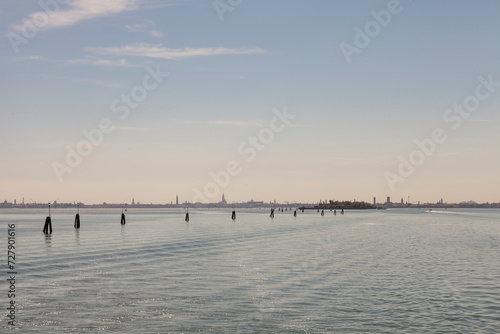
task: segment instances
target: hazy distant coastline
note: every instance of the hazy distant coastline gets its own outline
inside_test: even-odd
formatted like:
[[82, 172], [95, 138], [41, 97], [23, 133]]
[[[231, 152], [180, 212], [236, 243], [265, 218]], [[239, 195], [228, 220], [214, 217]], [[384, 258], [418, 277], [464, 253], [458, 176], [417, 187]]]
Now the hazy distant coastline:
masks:
[[[472, 202], [458, 203], [387, 203], [379, 203], [371, 204], [364, 202], [353, 202], [347, 201], [328, 203], [323, 202], [317, 203], [285, 203], [254, 201], [249, 202], [229, 203], [191, 203], [187, 202], [176, 204], [167, 204], [151, 203], [147, 204], [137, 203], [132, 204], [128, 203], [106, 203], [96, 204], [74, 203], [60, 203], [56, 202], [50, 203], [52, 208], [75, 208], [79, 206], [81, 208], [179, 208], [211, 208], [215, 209], [230, 208], [293, 208], [297, 209], [301, 208], [308, 209], [365, 209], [388, 208], [441, 208], [445, 209], [450, 208], [500, 208], [500, 203], [476, 203]], [[6, 201], [0, 203], [0, 209], [4, 208], [47, 208], [49, 203], [13, 203]]]

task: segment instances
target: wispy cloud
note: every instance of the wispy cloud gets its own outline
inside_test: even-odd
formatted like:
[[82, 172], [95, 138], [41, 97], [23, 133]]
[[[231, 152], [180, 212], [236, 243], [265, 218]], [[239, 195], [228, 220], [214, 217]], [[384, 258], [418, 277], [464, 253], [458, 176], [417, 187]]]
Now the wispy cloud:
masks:
[[90, 58], [87, 58], [83, 59], [72, 59], [64, 61], [65, 63], [70, 65], [79, 64], [85, 64], [97, 66], [123, 67], [142, 67], [146, 65], [146, 63], [134, 64], [129, 62], [125, 59], [121, 58], [122, 59], [112, 60], [106, 59]]
[[163, 35], [163, 33], [159, 31], [155, 30], [153, 30], [149, 31], [149, 32], [152, 37], [162, 37]]
[[154, 22], [151, 20], [146, 20], [145, 22], [128, 25], [126, 25], [126, 28], [131, 32], [143, 32], [155, 26]]
[[154, 29], [157, 25], [151, 20], [146, 20], [145, 22], [128, 25], [126, 25], [127, 30], [131, 32], [138, 33], [147, 33], [152, 37], [161, 37], [165, 34], [159, 31]]
[[72, 59], [74, 60], [70, 60], [66, 61], [66, 63], [71, 64], [89, 64], [101, 66], [123, 66], [127, 65], [127, 63], [125, 59], [121, 59], [113, 61], [114, 60], [94, 59]]
[[25, 56], [15, 57], [11, 59], [14, 61], [31, 60], [46, 60], [39, 55], [33, 55], [31, 56]]
[[96, 54], [122, 56], [130, 56], [156, 58], [169, 59], [179, 59], [188, 57], [203, 56], [232, 55], [251, 54], [259, 54], [266, 53], [266, 51], [260, 48], [227, 48], [223, 47], [209, 48], [192, 48], [176, 49], [166, 48], [160, 45], [140, 44], [133, 45], [128, 45], [120, 47], [93, 47], [85, 49], [88, 51]]
[[[84, 20], [88, 20], [96, 17], [116, 14], [124, 11], [136, 9], [137, 8], [137, 4], [136, 0], [108, 0], [104, 1], [100, 0], [74, 0], [68, 3], [68, 8], [51, 13], [48, 22], [42, 28], [47, 29], [59, 27], [70, 26]], [[28, 15], [27, 18], [29, 22], [33, 22], [37, 17], [47, 15], [45, 12], [35, 12]], [[25, 23], [13, 25], [13, 28], [18, 31], [21, 31]]]
[[31, 60], [65, 64], [72, 65], [84, 64], [85, 65], [103, 66], [118, 67], [143, 67], [152, 61], [148, 61], [139, 63], [131, 63], [123, 58], [118, 59], [114, 60], [107, 59], [103, 59], [92, 57], [77, 59], [61, 60], [45, 58], [38, 55], [29, 56], [17, 57], [13, 58], [13, 61], [21, 61], [25, 60], [29, 61]]

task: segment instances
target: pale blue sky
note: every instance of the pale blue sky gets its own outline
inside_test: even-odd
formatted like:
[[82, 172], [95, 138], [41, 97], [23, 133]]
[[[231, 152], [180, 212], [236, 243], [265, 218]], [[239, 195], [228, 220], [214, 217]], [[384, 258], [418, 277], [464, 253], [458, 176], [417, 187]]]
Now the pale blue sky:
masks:
[[[141, 202], [170, 203], [178, 193], [181, 200], [193, 201], [195, 188], [201, 190], [211, 179], [208, 173], [223, 170], [229, 160], [237, 160], [244, 170], [221, 189], [229, 201], [257, 200], [316, 201], [320, 199], [377, 200], [408, 198], [414, 201], [500, 201], [499, 120], [500, 86], [455, 130], [443, 118], [445, 111], [475, 93], [479, 75], [500, 83], [500, 26], [498, 1], [400, 1], [399, 11], [348, 64], [341, 50], [341, 42], [354, 45], [355, 27], [361, 28], [374, 19], [370, 12], [386, 10], [391, 1], [296, 1], [244, 0], [220, 19], [212, 1], [190, 0], [169, 0], [59, 1], [57, 10], [30, 36], [23, 35], [23, 23], [46, 16], [38, 1], [4, 1], [0, 6], [0, 29], [2, 36], [0, 79], [1, 102], [0, 107], [0, 199], [32, 199], [38, 201], [129, 202], [133, 196]], [[67, 145], [73, 148], [85, 138], [81, 130], [97, 128], [102, 118], [109, 118], [117, 128], [59, 182], [52, 163], [65, 163]], [[413, 140], [429, 138], [434, 128], [443, 128], [448, 137], [411, 175], [391, 189], [384, 173], [397, 173], [400, 156], [407, 158], [418, 148]], [[274, 117], [273, 109], [285, 108], [297, 117], [250, 163], [236, 148], [250, 136], [258, 134]], [[112, 111], [111, 103], [142, 83], [147, 66], [170, 73], [123, 121]], [[26, 39], [14, 49], [15, 36]]]

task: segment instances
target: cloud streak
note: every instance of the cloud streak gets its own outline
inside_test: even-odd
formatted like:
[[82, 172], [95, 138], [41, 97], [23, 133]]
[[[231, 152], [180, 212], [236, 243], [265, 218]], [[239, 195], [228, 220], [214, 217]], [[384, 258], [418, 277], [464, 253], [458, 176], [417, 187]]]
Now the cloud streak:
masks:
[[192, 48], [176, 49], [166, 48], [160, 45], [138, 44], [133, 45], [127, 45], [120, 47], [94, 47], [86, 48], [87, 51], [97, 54], [104, 55], [124, 56], [144, 57], [162, 59], [180, 59], [189, 57], [204, 56], [237, 55], [248, 54], [262, 54], [267, 52], [260, 48], [227, 48], [223, 47], [201, 48]]
[[95, 59], [74, 59], [66, 61], [67, 64], [89, 64], [99, 66], [126, 66], [128, 65], [126, 60], [124, 59], [115, 60]]
[[56, 63], [63, 63], [69, 65], [92, 65], [97, 66], [120, 67], [143, 67], [152, 61], [148, 61], [150, 60], [140, 63], [131, 63], [123, 58], [118, 59], [114, 60], [106, 59], [94, 58], [94, 57], [74, 59], [64, 60], [50, 59], [42, 57], [39, 55], [32, 55], [34, 56], [17, 57], [13, 58], [13, 61], [40, 61]]
[[92, 58], [88, 58], [86, 59], [72, 59], [64, 61], [60, 61], [70, 65], [76, 65], [80, 64], [87, 65], [101, 66], [116, 67], [143, 67], [151, 61], [147, 61], [142, 63], [131, 63], [126, 60], [122, 58], [115, 60], [104, 59]]
[[[27, 21], [32, 22], [36, 22], [37, 18], [49, 15], [48, 23], [39, 28], [49, 29], [53, 28], [69, 26], [79, 23], [80, 21], [92, 19], [96, 17], [116, 14], [125, 11], [132, 10], [137, 8], [136, 0], [109, 0], [105, 1], [99, 0], [74, 0], [68, 3], [68, 8], [63, 10], [59, 9], [59, 5], [46, 12], [41, 11], [32, 13], [27, 16]], [[22, 30], [25, 24], [26, 20], [21, 24], [14, 25], [13, 28], [18, 31]]]
[[127, 28], [129, 32], [138, 33], [147, 33], [152, 37], [157, 37], [155, 38], [163, 37], [164, 34], [160, 31], [154, 29], [156, 25], [155, 24], [152, 20], [146, 20], [145, 22], [128, 25], [126, 25], [126, 29]]

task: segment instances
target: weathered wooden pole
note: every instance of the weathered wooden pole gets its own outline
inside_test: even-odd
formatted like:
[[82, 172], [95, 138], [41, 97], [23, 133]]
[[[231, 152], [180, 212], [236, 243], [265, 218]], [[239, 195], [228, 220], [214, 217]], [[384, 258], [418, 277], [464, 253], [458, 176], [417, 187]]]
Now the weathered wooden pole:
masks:
[[125, 225], [126, 224], [126, 220], [125, 215], [123, 211], [123, 205], [122, 208], [121, 221], [121, 225]]
[[77, 205], [77, 213], [75, 217], [74, 228], [79, 229], [80, 227], [80, 220], [79, 209], [79, 205]]
[[47, 234], [51, 234], [52, 232], [52, 228], [50, 212], [50, 203], [49, 205], [49, 216], [47, 217], [46, 218], [43, 230], [43, 233]]

